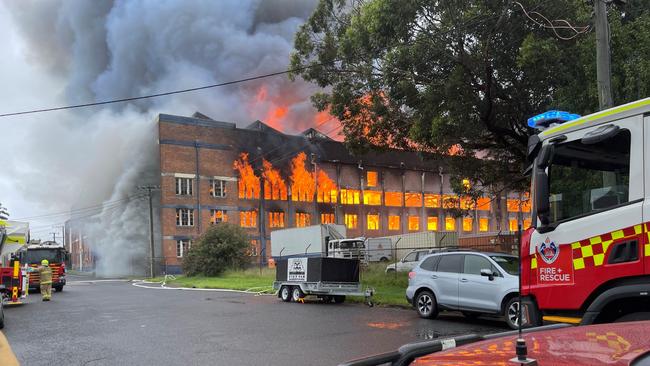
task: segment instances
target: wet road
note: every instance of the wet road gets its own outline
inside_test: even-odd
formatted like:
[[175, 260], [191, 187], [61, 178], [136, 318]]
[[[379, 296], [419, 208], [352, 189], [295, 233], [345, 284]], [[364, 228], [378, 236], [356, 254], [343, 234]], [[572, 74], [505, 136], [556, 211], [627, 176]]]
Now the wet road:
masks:
[[60, 293], [54, 293], [52, 303], [42, 303], [39, 294], [31, 294], [25, 306], [5, 309], [6, 325], [4, 332], [22, 365], [264, 365], [331, 365], [361, 356], [394, 350], [402, 344], [423, 339], [452, 335], [504, 331], [506, 326], [499, 321], [487, 319], [470, 321], [457, 314], [442, 315], [436, 320], [419, 319], [414, 311], [389, 308], [371, 308], [355, 304], [305, 304], [283, 303], [273, 296], [258, 296], [236, 293], [143, 289], [126, 282], [72, 282]]

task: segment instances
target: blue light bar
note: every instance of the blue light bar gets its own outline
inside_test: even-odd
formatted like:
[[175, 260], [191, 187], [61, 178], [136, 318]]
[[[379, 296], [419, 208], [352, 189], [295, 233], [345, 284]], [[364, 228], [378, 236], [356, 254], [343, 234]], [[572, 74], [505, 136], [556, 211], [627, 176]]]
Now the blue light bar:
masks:
[[551, 110], [535, 116], [528, 119], [528, 126], [533, 128], [540, 127], [548, 127], [552, 123], [556, 123], [560, 124], [566, 122], [580, 118], [581, 116], [577, 114], [573, 114], [568, 112], [555, 110]]

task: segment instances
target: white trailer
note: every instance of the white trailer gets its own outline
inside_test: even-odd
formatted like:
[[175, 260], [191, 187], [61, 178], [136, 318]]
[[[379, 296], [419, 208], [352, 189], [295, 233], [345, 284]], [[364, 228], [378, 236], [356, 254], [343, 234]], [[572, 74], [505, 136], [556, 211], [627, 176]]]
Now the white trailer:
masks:
[[365, 259], [364, 242], [364, 238], [346, 238], [346, 229], [344, 225], [328, 224], [322, 224], [299, 228], [293, 228], [273, 231], [271, 234], [272, 257], [277, 260], [283, 258], [300, 256], [303, 257], [329, 257], [340, 258]]
[[381, 237], [379, 238], [367, 238], [365, 242], [366, 256], [368, 262], [387, 262], [393, 259], [393, 244], [391, 238], [387, 237]]

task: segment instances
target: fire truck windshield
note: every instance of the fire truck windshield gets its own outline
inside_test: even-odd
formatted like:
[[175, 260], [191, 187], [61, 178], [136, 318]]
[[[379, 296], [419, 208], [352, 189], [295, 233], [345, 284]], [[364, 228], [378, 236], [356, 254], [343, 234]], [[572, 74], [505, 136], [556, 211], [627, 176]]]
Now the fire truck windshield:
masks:
[[629, 198], [630, 148], [631, 135], [628, 130], [621, 130], [618, 134], [597, 143], [585, 144], [581, 140], [577, 140], [557, 145], [554, 150], [552, 161], [548, 168], [549, 188], [550, 222], [559, 222], [568, 220], [628, 202]]
[[31, 264], [40, 264], [43, 259], [47, 260], [51, 263], [60, 263], [64, 261], [64, 252], [60, 249], [29, 249], [31, 250], [24, 251], [21, 255], [21, 262]]

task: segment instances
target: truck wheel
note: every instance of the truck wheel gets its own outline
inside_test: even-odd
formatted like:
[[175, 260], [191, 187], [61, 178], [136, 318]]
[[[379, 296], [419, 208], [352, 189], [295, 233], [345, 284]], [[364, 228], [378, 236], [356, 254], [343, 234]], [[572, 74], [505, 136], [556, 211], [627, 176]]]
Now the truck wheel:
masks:
[[423, 318], [432, 319], [436, 317], [438, 313], [437, 304], [435, 297], [432, 292], [425, 290], [418, 294], [415, 300], [416, 310], [419, 316]]
[[305, 296], [300, 287], [298, 286], [294, 286], [292, 292], [292, 297], [291, 297], [294, 302], [297, 302]]
[[56, 290], [54, 291], [58, 292], [62, 292], [63, 290], [63, 286], [57, 286], [53, 288]]
[[346, 298], [344, 295], [336, 295], [338, 296], [334, 296], [334, 302], [338, 304], [344, 302]]
[[506, 303], [504, 311], [504, 315], [506, 322], [511, 329], [518, 329], [519, 319], [518, 320], [519, 314], [519, 303], [517, 297], [513, 297]]
[[289, 286], [282, 286], [280, 290], [280, 298], [283, 300], [281, 301], [287, 302], [291, 301], [291, 290]]
[[387, 262], [389, 261], [387, 257], [382, 257], [380, 260], [380, 262]]

